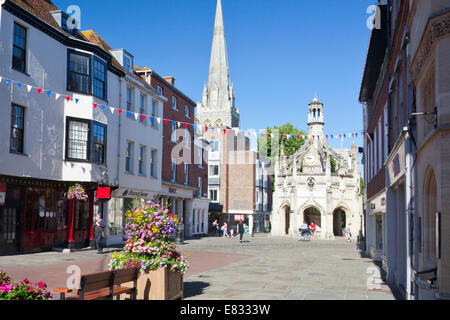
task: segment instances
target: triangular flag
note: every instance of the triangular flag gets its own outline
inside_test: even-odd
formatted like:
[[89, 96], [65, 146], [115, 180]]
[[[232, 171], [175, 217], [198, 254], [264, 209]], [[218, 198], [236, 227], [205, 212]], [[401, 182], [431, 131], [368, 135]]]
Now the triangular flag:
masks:
[[138, 120], [139, 114], [138, 113], [134, 113], [135, 115], [135, 120]]
[[146, 115], [141, 115], [142, 117], [142, 121], [145, 121], [146, 117]]
[[156, 119], [158, 123], [158, 126], [161, 122], [161, 118], [156, 118]]
[[267, 139], [269, 138], [269, 134], [267, 133], [265, 134]]
[[75, 99], [76, 105], [79, 101], [79, 99]]
[[232, 129], [229, 129], [229, 134], [231, 134], [232, 136], [233, 132]]
[[165, 126], [166, 125], [168, 124], [168, 119], [164, 119]]
[[284, 135], [281, 135], [281, 139], [283, 140]]
[[2, 81], [2, 77], [0, 75], [0, 83]]
[[93, 103], [94, 110], [95, 109], [97, 108], [97, 103]]
[[38, 95], [40, 95], [42, 91], [42, 89], [41, 88], [37, 88]]
[[107, 107], [104, 105], [101, 106], [102, 110], [103, 110]]
[[178, 128], [182, 125], [181, 124], [180, 122], [177, 122], [177, 126]]
[[358, 135], [358, 133], [355, 133], [356, 138]]
[[70, 99], [70, 96], [66, 96], [66, 99], [68, 103]]
[[11, 82], [11, 80], [7, 79], [6, 82], [6, 86], [10, 86], [9, 85]]
[[31, 85], [27, 85], [27, 89], [29, 93], [30, 91], [31, 93], [32, 87]]
[[205, 126], [205, 132], [209, 131], [208, 130], [208, 128], [209, 127]]
[[20, 89], [22, 85], [22, 84], [23, 83], [19, 82], [17, 84]]
[[154, 119], [151, 115], [149, 118], [151, 123], [153, 123], [153, 119]]
[[51, 91], [47, 91], [47, 94], [50, 99], [52, 92]]
[[131, 112], [129, 111], [127, 111], [127, 117], [131, 117]]
[[326, 135], [326, 139], [328, 139], [328, 135]]
[[58, 100], [59, 99], [61, 95], [57, 93], [55, 95], [55, 99]]
[[224, 129], [223, 128], [224, 134], [225, 135], [226, 135], [226, 131], [228, 130]]
[[122, 114], [123, 110], [119, 109], [118, 108], [118, 112], [119, 116]]
[[196, 126], [197, 125], [193, 124], [192, 125], [194, 131], [195, 133], [196, 127]]
[[315, 139], [315, 135], [312, 135], [312, 138]]
[[185, 128], [188, 129], [188, 125], [190, 124], [186, 123], [185, 124]]
[[214, 132], [214, 127], [211, 127], [212, 132]]
[[295, 136], [293, 135], [291, 136], [292, 140], [295, 140]]
[[[115, 108], [111, 107], [110, 106], [110, 110], [112, 114], [114, 114]], [[103, 109], [103, 106], [102, 107]]]

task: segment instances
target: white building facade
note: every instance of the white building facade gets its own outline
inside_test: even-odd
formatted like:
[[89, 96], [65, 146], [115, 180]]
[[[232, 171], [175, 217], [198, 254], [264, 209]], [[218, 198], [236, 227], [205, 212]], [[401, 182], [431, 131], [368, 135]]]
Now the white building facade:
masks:
[[345, 236], [344, 230], [350, 223], [353, 232], [352, 237], [356, 239], [361, 230], [362, 212], [362, 197], [360, 193], [360, 171], [358, 161], [358, 150], [354, 143], [351, 149], [334, 149], [329, 146], [323, 133], [324, 121], [323, 105], [316, 98], [308, 105], [308, 124], [309, 134], [303, 146], [290, 157], [286, 157], [282, 146], [281, 154], [275, 165], [275, 191], [273, 195], [272, 229], [270, 233], [274, 236], [285, 236], [296, 237], [300, 226], [305, 222], [309, 224], [313, 223], [320, 228], [316, 235], [322, 239], [332, 239], [336, 236]]

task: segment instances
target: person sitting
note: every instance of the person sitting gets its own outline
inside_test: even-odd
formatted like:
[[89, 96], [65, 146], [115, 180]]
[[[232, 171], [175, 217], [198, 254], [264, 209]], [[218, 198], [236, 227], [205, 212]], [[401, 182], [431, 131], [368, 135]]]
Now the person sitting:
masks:
[[307, 234], [308, 235], [310, 231], [309, 225], [305, 222], [300, 226], [299, 231], [301, 235], [301, 237], [306, 238]]
[[310, 225], [310, 227], [309, 225], [312, 235], [313, 237], [314, 235], [316, 230], [316, 226], [312, 221]]

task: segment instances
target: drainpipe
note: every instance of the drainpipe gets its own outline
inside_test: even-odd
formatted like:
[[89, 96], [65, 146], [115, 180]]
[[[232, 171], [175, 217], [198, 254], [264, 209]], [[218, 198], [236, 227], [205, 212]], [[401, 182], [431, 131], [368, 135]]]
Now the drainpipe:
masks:
[[[115, 183], [118, 187], [119, 185], [119, 181], [120, 181], [119, 177], [120, 173], [120, 161], [121, 141], [121, 118], [123, 117], [118, 117], [118, 141], [117, 146], [118, 144], [117, 159], [117, 177]], [[120, 107], [122, 99], [122, 83], [123, 79], [121, 78], [119, 78], [119, 107]]]

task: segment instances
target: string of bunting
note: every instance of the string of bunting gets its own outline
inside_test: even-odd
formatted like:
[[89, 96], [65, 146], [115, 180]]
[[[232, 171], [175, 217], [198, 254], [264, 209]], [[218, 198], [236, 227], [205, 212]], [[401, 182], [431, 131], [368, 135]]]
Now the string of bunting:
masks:
[[[224, 134], [237, 134], [240, 132], [245, 134], [248, 136], [264, 136], [268, 139], [277, 137], [284, 141], [285, 140], [298, 140], [302, 139], [304, 140], [308, 137], [315, 139], [325, 138], [326, 139], [337, 139], [341, 140], [349, 138], [354, 139], [363, 136], [363, 131], [353, 132], [349, 133], [329, 134], [321, 136], [317, 135], [289, 134], [279, 134], [267, 133], [266, 130], [260, 130], [258, 134], [255, 130], [245, 131], [238, 128], [229, 129], [206, 126], [204, 127], [205, 133], [210, 129], [213, 133], [216, 129]], [[162, 120], [165, 126], [170, 122], [174, 127], [175, 125], [179, 128], [183, 126], [187, 129], [191, 126], [194, 130], [199, 129], [197, 124], [189, 123], [170, 119], [162, 118], [151, 115], [144, 114], [128, 111], [117, 107], [113, 107], [108, 105], [100, 104], [93, 102], [93, 108], [102, 110], [109, 109], [112, 115], [116, 110], [119, 117], [125, 112], [128, 117], [134, 117], [137, 121], [140, 117], [144, 122], [147, 118], [152, 124], [155, 119], [160, 124]], [[76, 104], [80, 103], [80, 99], [76, 98], [49, 90], [27, 84], [0, 76], [0, 84], [4, 81], [7, 88], [15, 83], [19, 89], [23, 87], [30, 93], [34, 91], [39, 95], [43, 94], [47, 95], [49, 99], [54, 96], [56, 101], [62, 97], [68, 102], [72, 101]]]

